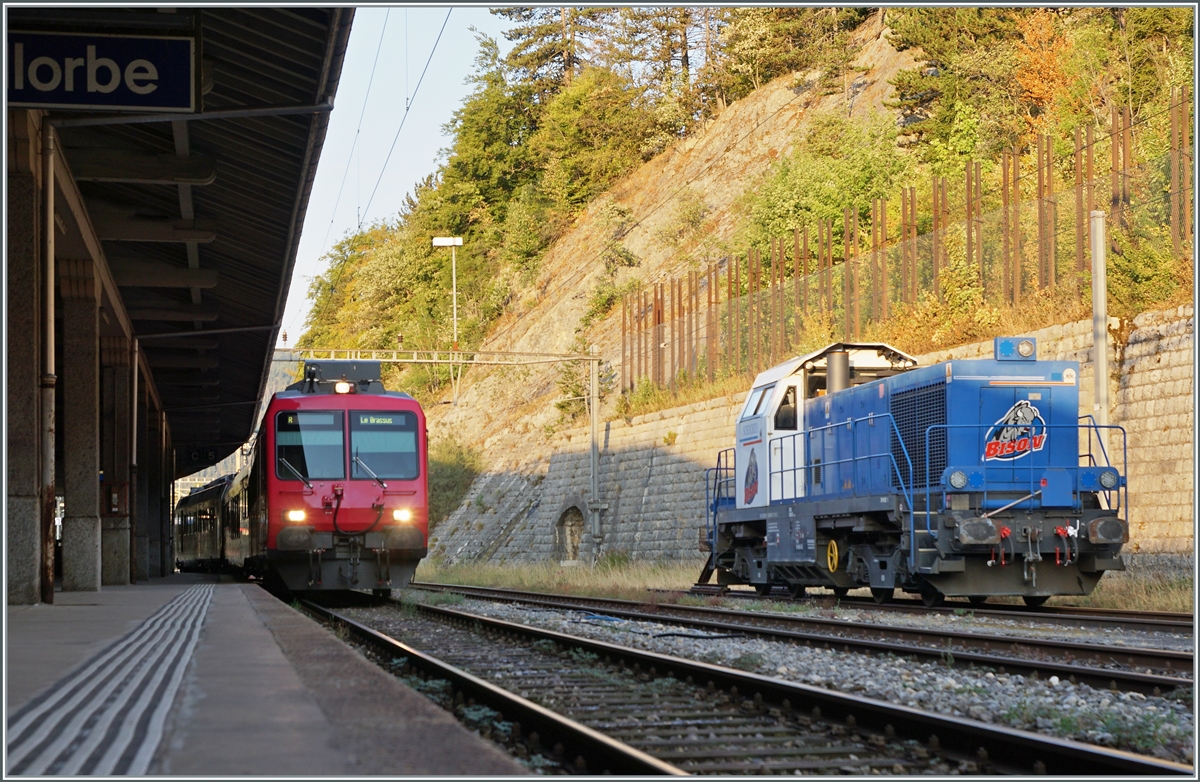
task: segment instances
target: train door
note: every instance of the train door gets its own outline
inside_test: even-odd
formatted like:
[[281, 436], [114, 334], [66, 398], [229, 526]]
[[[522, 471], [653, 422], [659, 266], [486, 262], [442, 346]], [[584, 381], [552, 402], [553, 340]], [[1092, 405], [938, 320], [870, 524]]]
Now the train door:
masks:
[[775, 387], [774, 383], [752, 389], [737, 425], [737, 437], [735, 446], [736, 482], [736, 508], [763, 507], [769, 503], [767, 446], [766, 441], [767, 414]]
[[768, 420], [770, 502], [796, 499], [805, 495], [803, 470], [804, 462], [803, 436], [799, 429], [799, 390], [794, 378], [782, 390]]

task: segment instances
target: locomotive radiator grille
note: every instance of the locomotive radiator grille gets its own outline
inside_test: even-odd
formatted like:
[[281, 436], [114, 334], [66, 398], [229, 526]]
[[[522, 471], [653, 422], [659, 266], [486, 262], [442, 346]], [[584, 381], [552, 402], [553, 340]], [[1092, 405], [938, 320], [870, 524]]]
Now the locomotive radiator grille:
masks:
[[[891, 436], [891, 452], [899, 469], [899, 474], [892, 473], [892, 486], [899, 488], [901, 481], [911, 490], [926, 488], [926, 472], [925, 433], [929, 426], [946, 424], [946, 384], [942, 381], [920, 387], [892, 393], [890, 399], [890, 410], [900, 436], [894, 431]], [[937, 484], [947, 463], [946, 429], [937, 429], [929, 434], [928, 472], [930, 484]], [[909, 475], [908, 462], [905, 458], [905, 448], [912, 465], [913, 474]]]

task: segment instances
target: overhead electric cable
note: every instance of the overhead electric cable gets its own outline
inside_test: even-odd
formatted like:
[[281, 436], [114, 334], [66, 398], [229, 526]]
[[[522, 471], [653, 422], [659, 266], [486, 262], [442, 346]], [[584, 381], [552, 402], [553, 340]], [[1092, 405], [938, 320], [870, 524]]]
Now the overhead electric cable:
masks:
[[[382, 179], [394, 148], [409, 112], [434, 54], [451, 13], [452, 7], [447, 13], [429, 56], [411, 96], [386, 158], [374, 188], [366, 206], [363, 211], [364, 218], [368, 212], [374, 196]], [[360, 220], [359, 230], [363, 224]]]
[[[331, 230], [336, 218], [337, 211], [347, 178], [351, 162], [354, 160], [354, 155], [358, 144], [361, 127], [368, 101], [379, 56], [384, 38], [391, 8], [386, 13], [379, 40], [377, 45], [377, 49], [362, 106], [354, 139], [339, 188], [327, 230], [322, 242], [322, 248], [318, 255], [318, 259], [324, 256], [328, 247], [328, 241]], [[282, 332], [287, 333], [286, 325]], [[294, 325], [294, 322], [287, 325]]]
[[359, 118], [355, 136], [347, 162], [327, 231], [322, 243], [322, 249], [320, 255], [324, 255], [331, 229], [336, 217], [336, 213], [348, 174], [349, 168], [359, 141], [359, 136], [375, 72], [391, 9], [389, 7], [383, 24], [372, 69]]

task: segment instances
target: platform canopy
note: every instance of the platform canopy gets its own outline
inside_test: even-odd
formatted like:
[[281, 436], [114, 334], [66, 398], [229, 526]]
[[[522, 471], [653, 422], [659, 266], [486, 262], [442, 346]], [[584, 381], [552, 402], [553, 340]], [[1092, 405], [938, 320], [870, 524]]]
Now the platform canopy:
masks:
[[[59, 91], [64, 97], [46, 107], [82, 209], [57, 209], [65, 238], [77, 231], [100, 245], [106, 266], [101, 314], [107, 328], [133, 334], [168, 418], [178, 478], [220, 461], [248, 439], [266, 382], [296, 258], [300, 235], [340, 75], [354, 8], [292, 7], [7, 8], [10, 50], [20, 41], [24, 67], [34, 67], [33, 54], [43, 53], [40, 70], [21, 70], [44, 94], [25, 89], [33, 100]], [[177, 91], [185, 106], [172, 108], [171, 74], [151, 56], [136, 54], [144, 41], [162, 41], [193, 58]], [[128, 91], [136, 106], [65, 105], [60, 101], [104, 99], [98, 94], [112, 85], [112, 96]], [[73, 68], [65, 53], [71, 46], [81, 49]], [[75, 78], [73, 94], [66, 95], [67, 76]]]

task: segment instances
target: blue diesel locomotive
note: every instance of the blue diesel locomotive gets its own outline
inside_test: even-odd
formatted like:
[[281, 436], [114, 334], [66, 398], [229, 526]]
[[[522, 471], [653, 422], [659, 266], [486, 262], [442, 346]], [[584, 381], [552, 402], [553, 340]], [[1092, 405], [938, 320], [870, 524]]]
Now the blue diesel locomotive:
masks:
[[954, 360], [927, 367], [884, 343], [838, 343], [759, 373], [738, 419], [735, 447], [723, 451], [706, 475], [709, 561], [700, 581], [716, 573], [719, 584], [750, 584], [763, 594], [782, 585], [795, 597], [818, 585], [842, 593], [867, 586], [878, 603], [891, 599], [896, 589], [918, 594], [930, 607], [953, 595], [981, 604], [990, 596], [1020, 595], [1028, 605], [1039, 605], [1052, 595], [1089, 595], [1104, 571], [1125, 569], [1119, 551], [1128, 538], [1124, 429], [1079, 416], [1079, 363], [1037, 360], [1034, 338], [996, 338], [993, 359]]

